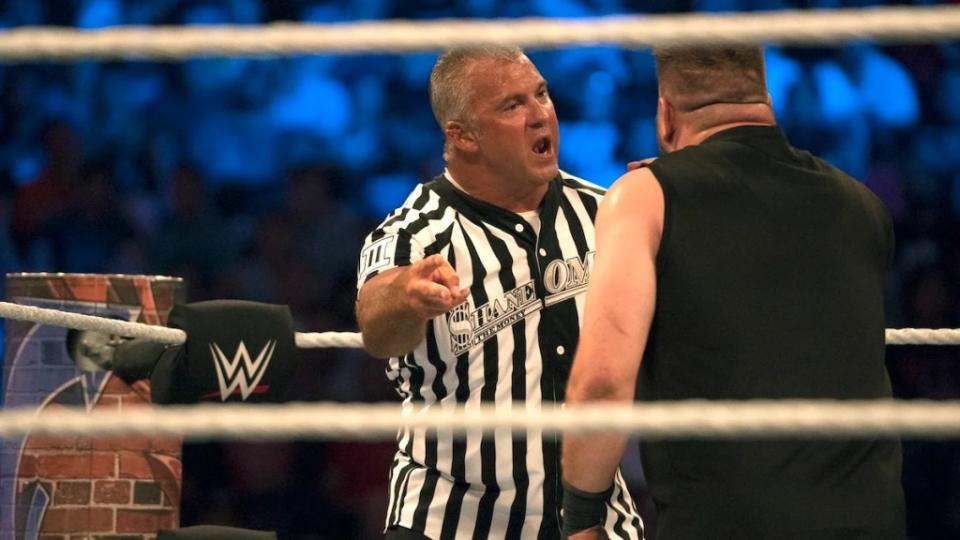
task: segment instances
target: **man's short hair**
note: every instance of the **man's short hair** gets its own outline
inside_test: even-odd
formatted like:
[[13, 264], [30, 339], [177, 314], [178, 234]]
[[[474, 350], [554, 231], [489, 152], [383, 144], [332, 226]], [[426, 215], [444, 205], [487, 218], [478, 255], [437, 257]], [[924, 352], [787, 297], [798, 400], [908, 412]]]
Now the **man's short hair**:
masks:
[[435, 117], [442, 130], [448, 120], [469, 121], [469, 105], [474, 93], [463, 83], [474, 61], [484, 59], [501, 60], [507, 62], [516, 62], [523, 56], [523, 52], [519, 47], [497, 46], [473, 46], [449, 49], [441, 55], [434, 66], [430, 76], [429, 87], [430, 103]]
[[682, 111], [687, 111], [717, 103], [763, 103], [768, 99], [763, 51], [761, 46], [669, 46], [656, 48], [654, 52], [660, 93]]

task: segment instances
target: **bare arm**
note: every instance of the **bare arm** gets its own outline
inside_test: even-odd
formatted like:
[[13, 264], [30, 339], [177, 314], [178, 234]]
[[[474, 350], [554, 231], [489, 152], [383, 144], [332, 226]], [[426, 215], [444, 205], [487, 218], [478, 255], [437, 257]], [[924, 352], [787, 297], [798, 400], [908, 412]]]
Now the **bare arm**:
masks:
[[[596, 222], [597, 252], [588, 292], [580, 341], [567, 388], [566, 401], [571, 405], [596, 401], [627, 403], [633, 400], [638, 373], [654, 312], [656, 289], [656, 262], [664, 221], [664, 199], [661, 187], [649, 169], [641, 168], [627, 173], [611, 188], [600, 207]], [[609, 489], [624, 452], [628, 437], [618, 434], [591, 434], [586, 436], [570, 434], [563, 438], [563, 477], [568, 485], [582, 492], [599, 493]], [[593, 538], [602, 531], [594, 527], [570, 538]]]
[[440, 255], [433, 255], [410, 265], [389, 270], [372, 278], [363, 285], [359, 292], [357, 304], [357, 318], [363, 338], [365, 348], [371, 355], [384, 358], [406, 354], [415, 348], [424, 338], [426, 325], [429, 320], [448, 311], [465, 300], [469, 293], [469, 289], [460, 289], [458, 276], [448, 262]]

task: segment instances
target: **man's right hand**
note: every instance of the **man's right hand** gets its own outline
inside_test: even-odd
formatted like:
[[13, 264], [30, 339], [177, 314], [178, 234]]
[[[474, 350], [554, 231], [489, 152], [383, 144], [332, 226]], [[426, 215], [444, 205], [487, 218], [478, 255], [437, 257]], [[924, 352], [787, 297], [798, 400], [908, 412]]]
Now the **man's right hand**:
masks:
[[445, 258], [438, 254], [418, 261], [409, 266], [395, 285], [403, 289], [404, 297], [410, 310], [422, 319], [429, 319], [444, 314], [466, 300], [469, 295], [469, 288], [459, 288], [459, 278], [454, 269]]
[[391, 269], [373, 277], [364, 284], [359, 292], [357, 306], [357, 320], [363, 336], [364, 347], [371, 355], [384, 358], [402, 355], [412, 350], [425, 338], [425, 324], [433, 318], [446, 313], [467, 299], [470, 290], [459, 288], [459, 278], [451, 265], [440, 255], [433, 255], [408, 265]]

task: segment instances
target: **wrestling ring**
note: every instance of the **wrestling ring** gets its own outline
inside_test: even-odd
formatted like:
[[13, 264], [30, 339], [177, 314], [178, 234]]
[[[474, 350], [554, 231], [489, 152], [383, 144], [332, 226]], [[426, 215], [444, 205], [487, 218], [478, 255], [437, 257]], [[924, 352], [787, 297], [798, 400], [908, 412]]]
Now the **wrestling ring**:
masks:
[[[739, 402], [688, 402], [578, 407], [544, 406], [539, 408], [482, 406], [459, 408], [433, 407], [412, 413], [396, 404], [293, 403], [272, 405], [236, 404], [128, 408], [121, 410], [59, 409], [52, 411], [5, 409], [0, 412], [0, 439], [30, 436], [173, 436], [195, 441], [231, 439], [314, 439], [367, 440], [395, 438], [398, 429], [442, 429], [457, 433], [501, 430], [558, 432], [621, 431], [645, 438], [689, 438], [728, 439], [796, 436], [826, 438], [892, 437], [960, 440], [960, 401], [906, 400], [859, 401], [783, 400]], [[275, 24], [258, 27], [117, 27], [91, 31], [56, 28], [14, 28], [0, 32], [0, 62], [129, 59], [166, 61], [203, 56], [434, 51], [449, 46], [487, 43], [514, 44], [529, 48], [613, 44], [641, 48], [674, 43], [774, 43], [787, 45], [836, 44], [865, 38], [883, 43], [923, 43], [960, 37], [960, 7], [941, 6], [811, 11], [791, 11], [718, 15], [675, 15], [567, 20], [525, 20], [393, 22], [318, 25]], [[182, 330], [4, 302], [0, 304], [0, 318], [172, 344], [182, 344], [186, 337]], [[886, 345], [960, 346], [960, 329], [887, 328]], [[296, 333], [295, 342], [299, 348], [362, 348], [359, 333]]]

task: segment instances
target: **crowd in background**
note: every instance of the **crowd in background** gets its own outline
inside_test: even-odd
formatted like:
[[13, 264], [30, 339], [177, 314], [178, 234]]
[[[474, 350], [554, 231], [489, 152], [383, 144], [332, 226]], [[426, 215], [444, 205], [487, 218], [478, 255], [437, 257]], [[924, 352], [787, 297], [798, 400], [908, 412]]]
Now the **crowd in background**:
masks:
[[[417, 183], [442, 171], [442, 139], [429, 108], [425, 84], [436, 53], [411, 54], [315, 55], [267, 58], [207, 58], [170, 62], [96, 60], [0, 64], [0, 270], [164, 274], [186, 278], [189, 300], [237, 298], [290, 305], [300, 331], [354, 330], [355, 262], [363, 236]], [[780, 123], [794, 144], [827, 158], [869, 186], [887, 204], [896, 222], [897, 254], [889, 288], [889, 327], [960, 327], [960, 42], [889, 46], [859, 42], [836, 48], [767, 48], [769, 87]], [[184, 523], [220, 523], [281, 530], [287, 538], [376, 538], [386, 504], [386, 472], [395, 443], [329, 442], [196, 444], [186, 448], [183, 503]], [[89, 28], [123, 24], [253, 24], [275, 21], [333, 22], [363, 19], [461, 17], [570, 17], [630, 13], [848, 7], [879, 4], [870, 1], [702, 0], [647, 2], [632, 0], [437, 1], [179, 0], [7, 0], [0, 4], [0, 27], [55, 25]], [[623, 172], [626, 161], [655, 155], [656, 81], [650, 51], [603, 47], [529, 51], [548, 82], [561, 122], [561, 168], [606, 186]], [[954, 442], [908, 441], [904, 451], [910, 539], [960, 537], [960, 446]], [[298, 400], [394, 401], [380, 362], [356, 350], [304, 351], [293, 396]], [[960, 354], [948, 347], [888, 348], [888, 363], [898, 398], [960, 399]], [[632, 477], [642, 492], [642, 477], [635, 471]]]

